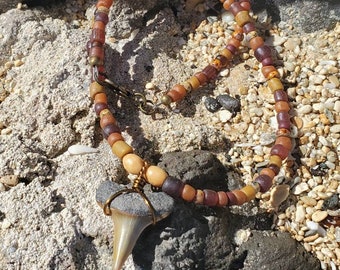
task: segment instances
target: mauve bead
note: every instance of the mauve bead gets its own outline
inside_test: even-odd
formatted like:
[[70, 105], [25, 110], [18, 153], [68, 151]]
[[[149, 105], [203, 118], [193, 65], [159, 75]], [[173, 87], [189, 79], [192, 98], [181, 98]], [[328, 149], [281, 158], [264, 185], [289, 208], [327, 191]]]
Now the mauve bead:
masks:
[[234, 16], [241, 11], [242, 11], [246, 10], [237, 2], [233, 2], [235, 3], [232, 3], [229, 9], [229, 10]]
[[290, 117], [288, 112], [283, 112], [285, 111], [277, 113], [277, 116], [278, 128], [281, 129], [283, 128], [289, 130], [291, 125], [290, 121]]
[[226, 194], [228, 198], [228, 203], [229, 201], [228, 205], [237, 205], [238, 202], [236, 196], [231, 192], [226, 192]]
[[262, 192], [262, 193], [266, 192], [271, 188], [272, 184], [272, 179], [267, 175], [259, 175], [259, 177], [258, 175], [254, 181], [255, 182], [257, 182], [260, 186], [260, 192]]
[[278, 90], [274, 92], [274, 98], [275, 102], [282, 101], [288, 101], [288, 97], [287, 93], [283, 90]]
[[255, 50], [254, 55], [256, 59], [260, 62], [261, 62], [265, 59], [271, 57], [271, 49], [266, 45], [264, 45], [260, 47]]
[[103, 128], [102, 127], [104, 138], [106, 139], [108, 138], [110, 134], [115, 133], [121, 133], [121, 132], [118, 126], [114, 124], [110, 124], [108, 125]]
[[278, 174], [280, 171], [280, 167], [277, 166], [273, 164], [271, 164], [267, 167], [270, 169], [276, 174], [274, 175], [278, 175]]
[[211, 65], [209, 65], [205, 67], [202, 71], [203, 74], [205, 74], [208, 80], [209, 81], [214, 80], [217, 76], [218, 74], [218, 70], [213, 66]]
[[107, 24], [109, 20], [108, 15], [109, 14], [105, 14], [107, 13], [97, 11], [95, 14], [95, 16], [94, 20], [96, 21], [100, 21], [104, 23], [105, 24]]
[[165, 180], [162, 186], [162, 191], [171, 196], [171, 197], [178, 198], [181, 196], [185, 184], [180, 180], [174, 177], [168, 176]]
[[226, 47], [234, 56], [237, 52], [238, 51], [236, 47], [230, 44], [229, 43]]
[[90, 37], [91, 42], [100, 42], [102, 44], [106, 43], [105, 42], [105, 31], [97, 28], [96, 28], [92, 30], [92, 33]]
[[250, 22], [251, 23], [248, 23], [243, 26], [243, 30], [245, 34], [247, 34], [253, 31], [257, 31], [256, 30], [254, 23]]
[[273, 57], [268, 57], [266, 58], [261, 61], [263, 67], [264, 66], [272, 66], [274, 63], [273, 59], [271, 58]]
[[105, 109], [108, 109], [108, 105], [105, 103], [96, 103], [94, 106], [94, 110], [99, 117], [101, 111]]
[[283, 145], [279, 144], [275, 144], [271, 149], [271, 150], [270, 154], [272, 155], [276, 155], [280, 157], [283, 160], [288, 157], [289, 153], [289, 149], [285, 148]]
[[204, 194], [204, 199], [203, 203], [208, 206], [216, 206], [218, 202], [218, 196], [217, 192], [209, 189], [205, 189], [203, 190]]

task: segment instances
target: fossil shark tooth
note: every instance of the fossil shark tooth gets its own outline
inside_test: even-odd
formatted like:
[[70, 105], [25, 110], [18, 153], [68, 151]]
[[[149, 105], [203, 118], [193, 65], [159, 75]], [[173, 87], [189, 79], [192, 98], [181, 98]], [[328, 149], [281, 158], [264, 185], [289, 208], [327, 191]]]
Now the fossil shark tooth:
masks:
[[[172, 212], [174, 200], [171, 197], [162, 192], [150, 192], [146, 191], [145, 195], [155, 210], [152, 212], [141, 194], [137, 193], [122, 193], [111, 201], [109, 208], [114, 225], [114, 240], [113, 263], [113, 269], [118, 270], [122, 268], [126, 260], [131, 253], [140, 235], [146, 227], [154, 223], [152, 213], [154, 213], [155, 221], [156, 222], [168, 216]], [[104, 182], [98, 187], [96, 197], [97, 201], [102, 208], [109, 197], [127, 189], [116, 183], [109, 181]]]

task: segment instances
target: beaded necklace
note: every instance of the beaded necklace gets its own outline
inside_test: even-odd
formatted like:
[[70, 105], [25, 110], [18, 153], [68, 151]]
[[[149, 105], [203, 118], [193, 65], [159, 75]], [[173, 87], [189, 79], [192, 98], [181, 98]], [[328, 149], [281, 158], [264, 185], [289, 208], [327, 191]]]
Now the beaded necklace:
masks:
[[[110, 205], [113, 200], [124, 193], [138, 193], [144, 200], [150, 211], [153, 224], [156, 220], [154, 207], [143, 191], [144, 186], [148, 184], [155, 190], [164, 192], [174, 198], [180, 198], [188, 202], [211, 207], [224, 207], [234, 205], [241, 205], [254, 199], [258, 192], [265, 193], [271, 188], [275, 176], [279, 173], [283, 160], [287, 158], [292, 148], [292, 141], [290, 135], [290, 129], [291, 125], [289, 112], [290, 108], [287, 95], [282, 84], [278, 70], [274, 67], [270, 48], [264, 44], [264, 40], [259, 36], [249, 12], [251, 8], [249, 0], [220, 0], [226, 10], [230, 11], [234, 16], [236, 24], [232, 35], [227, 44], [212, 61], [201, 71], [196, 73], [185, 81], [175, 85], [160, 98], [160, 104], [155, 104], [140, 93], [134, 93], [121, 88], [106, 77], [104, 63], [105, 26], [108, 22], [109, 10], [114, 0], [99, 0], [96, 5], [91, 37], [87, 44], [87, 48], [92, 74], [90, 88], [90, 95], [94, 102], [94, 109], [100, 120], [100, 126], [107, 141], [114, 155], [120, 159], [125, 170], [130, 174], [137, 175], [131, 188], [122, 190], [114, 194], [104, 203], [103, 207], [105, 215], [111, 215]], [[208, 189], [197, 189], [168, 174], [165, 170], [155, 165], [149, 164], [134, 152], [133, 148], [125, 142], [115, 118], [108, 108], [108, 102], [105, 87], [111, 90], [118, 95], [128, 98], [146, 114], [151, 114], [161, 105], [169, 106], [173, 103], [181, 101], [189, 93], [214, 80], [222, 69], [228, 65], [236, 54], [244, 37], [253, 51], [255, 57], [262, 65], [261, 71], [266, 79], [267, 84], [274, 96], [276, 116], [278, 125], [275, 143], [271, 149], [268, 166], [260, 171], [251, 184], [246, 185], [242, 188], [230, 191], [216, 191]]]

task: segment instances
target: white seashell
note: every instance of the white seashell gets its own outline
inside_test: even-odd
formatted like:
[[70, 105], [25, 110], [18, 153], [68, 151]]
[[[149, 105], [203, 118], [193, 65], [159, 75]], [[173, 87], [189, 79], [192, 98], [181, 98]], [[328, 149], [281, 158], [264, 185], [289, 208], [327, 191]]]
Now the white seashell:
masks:
[[67, 150], [70, 155], [80, 155], [93, 153], [97, 153], [98, 151], [98, 149], [94, 148], [84, 145], [73, 145], [69, 147], [68, 150]]
[[316, 222], [307, 220], [306, 223], [307, 226], [310, 230], [315, 231], [321, 236], [324, 237], [326, 234], [326, 230], [323, 228], [317, 223]]
[[284, 184], [285, 185], [279, 185], [272, 189], [271, 194], [270, 202], [272, 207], [276, 209], [282, 202], [286, 200], [289, 195], [289, 186]]

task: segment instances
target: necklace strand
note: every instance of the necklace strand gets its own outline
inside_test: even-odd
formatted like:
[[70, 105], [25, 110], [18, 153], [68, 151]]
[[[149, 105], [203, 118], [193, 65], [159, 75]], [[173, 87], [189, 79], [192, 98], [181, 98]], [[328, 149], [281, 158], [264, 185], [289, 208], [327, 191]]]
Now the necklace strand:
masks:
[[272, 187], [274, 177], [279, 173], [283, 161], [290, 153], [292, 146], [290, 131], [290, 117], [289, 113], [290, 107], [287, 96], [278, 71], [275, 67], [270, 47], [264, 44], [264, 40], [259, 36], [254, 23], [249, 13], [251, 8], [249, 0], [220, 0], [224, 8], [234, 14], [236, 25], [232, 35], [227, 44], [208, 66], [201, 71], [196, 73], [187, 80], [174, 86], [162, 96], [160, 100], [161, 104], [168, 106], [172, 103], [181, 101], [189, 93], [214, 80], [222, 69], [228, 65], [236, 54], [241, 43], [245, 37], [256, 58], [262, 65], [261, 71], [266, 79], [267, 84], [274, 96], [276, 116], [278, 125], [275, 143], [271, 149], [268, 166], [260, 171], [251, 184], [247, 185], [240, 189], [229, 191], [216, 191], [208, 189], [196, 189], [188, 184], [184, 184], [181, 180], [171, 176], [164, 170], [157, 166], [149, 164], [135, 153], [132, 147], [126, 143], [116, 120], [108, 107], [108, 102], [105, 88], [111, 89], [121, 96], [130, 97], [143, 111], [148, 102], [142, 94], [136, 94], [123, 90], [108, 79], [105, 74], [104, 59], [105, 27], [109, 21], [108, 14], [114, 0], [99, 0], [96, 5], [90, 39], [87, 44], [87, 48], [92, 74], [90, 89], [90, 95], [94, 102], [94, 109], [99, 118], [104, 137], [110, 146], [113, 153], [120, 159], [125, 170], [129, 173], [137, 176], [134, 187], [141, 191], [146, 184], [150, 184], [155, 189], [160, 190], [175, 198], [181, 198], [186, 201], [202, 205], [223, 207], [234, 205], [241, 205], [254, 199], [258, 192], [265, 193]]

